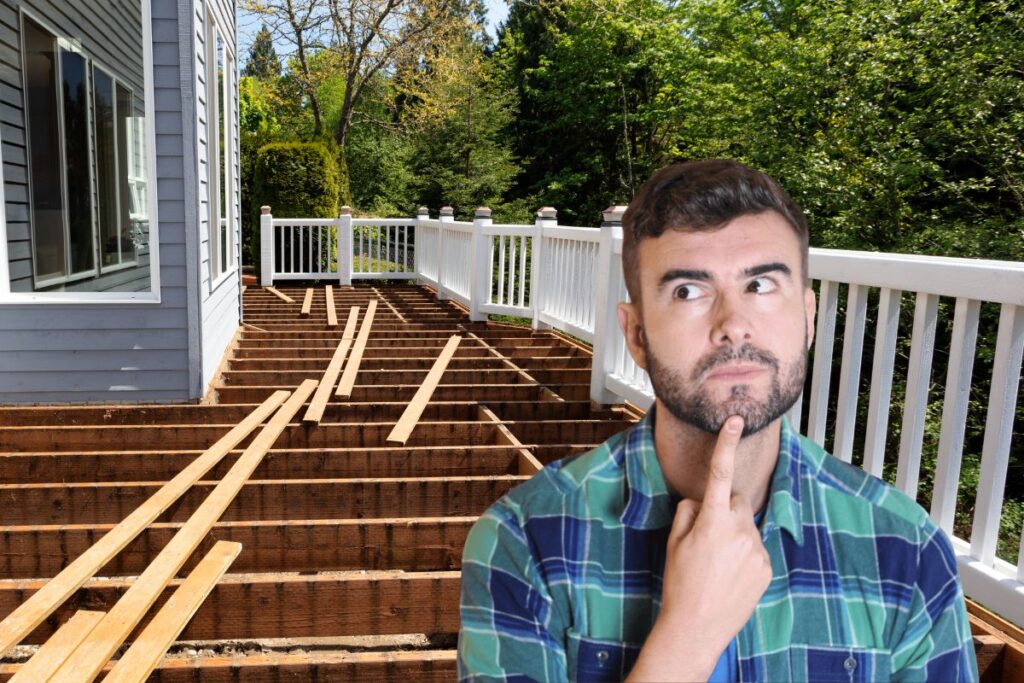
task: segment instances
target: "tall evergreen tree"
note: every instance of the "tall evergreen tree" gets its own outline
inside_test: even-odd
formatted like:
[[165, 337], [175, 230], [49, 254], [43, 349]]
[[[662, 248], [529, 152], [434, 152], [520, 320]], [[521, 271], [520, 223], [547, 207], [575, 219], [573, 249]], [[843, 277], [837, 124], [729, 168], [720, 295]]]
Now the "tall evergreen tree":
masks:
[[281, 71], [281, 64], [273, 44], [273, 40], [270, 32], [266, 25], [262, 25], [260, 30], [256, 35], [253, 43], [248, 52], [248, 57], [243, 69], [242, 75], [256, 78], [260, 80], [267, 80], [277, 78]]

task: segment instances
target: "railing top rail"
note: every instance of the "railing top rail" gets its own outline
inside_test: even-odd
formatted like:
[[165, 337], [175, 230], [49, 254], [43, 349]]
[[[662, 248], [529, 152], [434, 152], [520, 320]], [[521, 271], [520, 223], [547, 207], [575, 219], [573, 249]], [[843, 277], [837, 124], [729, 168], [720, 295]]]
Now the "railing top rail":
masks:
[[552, 238], [591, 242], [599, 242], [601, 238], [601, 230], [598, 228], [589, 228], [566, 226], [560, 226], [554, 227], [545, 227], [543, 230], [543, 236]]
[[442, 222], [446, 229], [461, 232], [471, 232], [474, 227], [474, 222], [454, 221]]
[[1024, 263], [1016, 262], [903, 254], [881, 253], [811, 248], [809, 263], [809, 278], [934, 294], [942, 296], [961, 297], [990, 302], [1024, 305]]
[[352, 224], [355, 226], [412, 226], [417, 223], [417, 218], [357, 218], [352, 220]]
[[527, 236], [531, 235], [535, 229], [535, 225], [511, 224], [493, 224], [482, 228], [483, 235]]
[[300, 218], [279, 218], [275, 217], [273, 220], [273, 226], [293, 226], [297, 227], [308, 226], [321, 226], [334, 225], [338, 219], [322, 219]]
[[416, 223], [417, 224], [422, 227], [433, 228], [439, 228], [442, 224], [439, 219], [418, 219]]

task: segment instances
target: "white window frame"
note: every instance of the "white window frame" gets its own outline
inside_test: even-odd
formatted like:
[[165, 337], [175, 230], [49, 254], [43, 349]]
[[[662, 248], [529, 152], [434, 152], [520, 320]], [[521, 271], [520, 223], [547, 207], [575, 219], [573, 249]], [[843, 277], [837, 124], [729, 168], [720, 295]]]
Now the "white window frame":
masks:
[[[159, 304], [161, 300], [160, 282], [158, 204], [155, 189], [156, 160], [155, 103], [153, 72], [152, 21], [151, 0], [139, 0], [141, 10], [146, 132], [147, 198], [147, 207], [149, 214], [149, 269], [150, 291], [139, 292], [11, 292], [10, 287], [6, 218], [6, 206], [4, 202], [3, 159], [0, 153], [0, 248], [0, 305], [77, 304]], [[49, 23], [32, 11], [21, 8], [19, 18], [19, 41], [21, 29], [21, 15], [26, 16], [57, 36], [61, 47], [74, 45]], [[94, 267], [99, 273], [99, 257], [96, 239], [97, 227], [94, 219]], [[87, 277], [80, 274], [62, 280], [68, 282]], [[92, 125], [92, 106], [88, 106], [90, 130]], [[92, 69], [87, 67], [87, 78], [92, 80]], [[90, 187], [92, 187], [94, 174], [90, 166]], [[56, 278], [41, 284], [56, 283]], [[90, 66], [93, 60], [87, 56], [87, 61]], [[35, 260], [33, 256], [33, 272], [35, 269]], [[90, 131], [90, 153], [92, 144]], [[29, 234], [35, 234], [32, 227]]]
[[[208, 199], [207, 204], [208, 248], [210, 291], [214, 290], [238, 270], [236, 243], [237, 228], [236, 224], [235, 189], [233, 105], [235, 81], [234, 69], [235, 56], [226, 37], [227, 33], [212, 11], [208, 9], [206, 16], [206, 113], [207, 145], [206, 162]], [[217, 42], [219, 38], [224, 51], [224, 70], [223, 93], [218, 93], [217, 60]], [[219, 94], [224, 98], [224, 149], [221, 149], [219, 125], [221, 118]], [[221, 180], [220, 167], [222, 159], [224, 167], [224, 200], [227, 206], [221, 207]], [[227, 222], [226, 243], [221, 242], [221, 220]], [[227, 267], [221, 271], [221, 259], [226, 250]], [[222, 207], [225, 217], [221, 219]]]

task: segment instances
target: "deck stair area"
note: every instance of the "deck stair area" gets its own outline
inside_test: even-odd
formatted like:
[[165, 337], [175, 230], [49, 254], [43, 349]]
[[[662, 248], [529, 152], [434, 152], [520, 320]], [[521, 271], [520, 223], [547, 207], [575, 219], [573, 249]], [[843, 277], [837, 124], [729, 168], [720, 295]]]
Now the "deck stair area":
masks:
[[[156, 681], [387, 680], [451, 680], [454, 674], [461, 548], [471, 524], [488, 504], [553, 459], [592, 447], [639, 419], [629, 408], [596, 408], [589, 400], [590, 352], [562, 335], [499, 323], [473, 323], [456, 304], [438, 300], [429, 289], [411, 286], [333, 287], [330, 299], [322, 286], [278, 286], [291, 301], [252, 285], [244, 294], [245, 322], [205, 405], [0, 407], [0, 616], [4, 618], [276, 392], [293, 392], [306, 380], [320, 381], [347, 335], [347, 365], [362, 352], [350, 398], [330, 394], [319, 421], [304, 421], [305, 405], [298, 410], [231, 502], [127, 640], [133, 641], [178, 586], [220, 540], [241, 543], [242, 549], [150, 677]], [[70, 617], [110, 611], [226, 475], [259, 432], [258, 428], [225, 456], [0, 660], [0, 680], [8, 680]], [[387, 440], [453, 335], [461, 337], [428, 402], [417, 398], [422, 410], [404, 444]], [[376, 302], [371, 328], [359, 334], [371, 301]], [[354, 306], [358, 308], [358, 325], [347, 325]]]
[[[270, 290], [250, 285], [244, 295], [245, 322], [207, 401], [201, 405], [0, 408], [0, 619], [14, 610], [268, 399], [331, 373], [331, 391], [310, 393], [228, 505], [127, 640], [132, 642], [176, 588], [221, 541], [243, 546], [153, 673], [155, 681], [451, 680], [454, 676], [461, 549], [470, 526], [487, 505], [551, 460], [590, 448], [636, 421], [640, 414], [629, 406], [605, 408], [590, 403], [591, 351], [558, 333], [499, 323], [470, 322], [465, 310], [422, 286], [325, 286], [292, 285]], [[110, 611], [258, 437], [255, 430], [227, 454], [0, 661], [0, 680], [8, 680], [71, 616]], [[974, 604], [969, 605], [983, 681], [1024, 681], [1024, 633]], [[413, 404], [422, 409], [403, 443], [391, 433]], [[358, 359], [358, 371], [349, 396], [338, 396], [333, 388]], [[449, 362], [431, 373], [453, 335], [460, 337]], [[318, 395], [328, 399], [320, 415], [307, 410]], [[420, 390], [432, 373], [440, 379], [432, 393]], [[372, 325], [362, 328], [374, 301]]]

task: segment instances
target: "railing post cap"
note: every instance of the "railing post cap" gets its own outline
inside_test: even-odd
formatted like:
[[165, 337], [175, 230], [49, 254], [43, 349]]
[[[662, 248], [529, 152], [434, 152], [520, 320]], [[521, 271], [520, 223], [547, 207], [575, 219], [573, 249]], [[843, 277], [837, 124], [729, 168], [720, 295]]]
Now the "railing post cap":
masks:
[[476, 209], [474, 214], [475, 218], [491, 218], [492, 212], [490, 208], [483, 206]]
[[557, 219], [557, 210], [553, 207], [542, 207], [536, 213], [537, 217], [545, 219]]
[[454, 217], [454, 211], [453, 207], [449, 206], [445, 206], [440, 209], [440, 215], [446, 217]]
[[429, 216], [429, 211], [428, 207], [424, 206], [420, 206], [417, 210], [417, 215], [420, 216]]
[[627, 208], [627, 206], [621, 205], [615, 205], [608, 208], [602, 212], [604, 222], [608, 224], [621, 224], [623, 215]]
[[341, 207], [340, 212], [341, 215], [347, 215], [351, 216], [352, 214], [352, 209], [349, 205], [345, 205]]
[[271, 213], [271, 207], [268, 205], [263, 205], [260, 207], [261, 213], [261, 215], [270, 215]]

